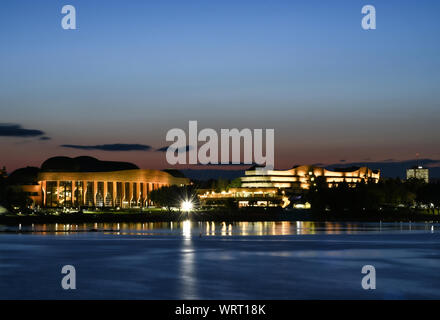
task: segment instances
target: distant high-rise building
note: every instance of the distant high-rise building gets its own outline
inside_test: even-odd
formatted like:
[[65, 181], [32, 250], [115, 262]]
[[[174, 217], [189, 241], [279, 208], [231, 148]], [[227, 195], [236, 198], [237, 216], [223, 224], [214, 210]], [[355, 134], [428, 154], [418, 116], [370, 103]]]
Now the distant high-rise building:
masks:
[[414, 166], [414, 167], [407, 169], [406, 172], [407, 179], [415, 178], [420, 179], [425, 181], [423, 182], [429, 183], [429, 170], [428, 168], [424, 168], [421, 166]]

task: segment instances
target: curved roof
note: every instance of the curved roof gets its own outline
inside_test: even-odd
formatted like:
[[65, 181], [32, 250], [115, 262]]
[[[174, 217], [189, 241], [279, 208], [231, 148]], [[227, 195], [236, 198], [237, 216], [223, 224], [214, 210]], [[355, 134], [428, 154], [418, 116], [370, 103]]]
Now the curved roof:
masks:
[[180, 171], [176, 169], [166, 169], [162, 170], [162, 171], [167, 173], [173, 176], [173, 177], [182, 178], [186, 178], [183, 172]]
[[41, 167], [41, 171], [44, 172], [102, 172], [111, 171], [128, 170], [139, 169], [139, 167], [134, 164], [126, 162], [106, 161], [102, 161], [92, 157], [86, 156], [82, 156], [74, 158], [67, 157], [61, 156], [56, 157], [52, 157], [42, 163]]

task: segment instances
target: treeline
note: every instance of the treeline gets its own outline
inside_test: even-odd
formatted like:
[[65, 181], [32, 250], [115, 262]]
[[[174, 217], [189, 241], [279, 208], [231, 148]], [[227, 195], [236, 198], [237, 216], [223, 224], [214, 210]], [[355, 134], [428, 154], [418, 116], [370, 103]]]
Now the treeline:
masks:
[[32, 204], [32, 200], [29, 197], [27, 193], [23, 191], [19, 188], [14, 188], [14, 181], [5, 177], [0, 177], [0, 205], [10, 211], [14, 211], [14, 208], [18, 208], [19, 211], [23, 213], [29, 213], [33, 211], [28, 207]]
[[220, 178], [219, 179], [197, 180], [193, 180], [193, 182], [194, 186], [198, 189], [209, 189], [219, 193], [223, 191], [228, 191], [230, 188], [239, 187], [241, 186], [241, 180], [242, 179], [238, 178], [231, 180]]
[[0, 175], [0, 205], [5, 206], [6, 206], [6, 202], [7, 202], [6, 198], [6, 194], [7, 180], [6, 178]]
[[404, 208], [425, 209], [433, 213], [440, 213], [440, 184], [428, 184], [416, 179], [412, 179], [403, 181], [400, 179], [381, 179], [378, 183], [368, 182], [364, 182], [357, 184], [354, 188], [347, 183], [340, 183], [335, 187], [328, 187], [327, 183], [323, 179], [317, 178], [316, 182], [305, 196], [305, 198], [311, 205], [313, 211], [318, 212], [327, 211], [338, 212], [347, 211], [356, 212], [388, 209], [393, 208]]
[[164, 207], [171, 211], [171, 208], [180, 208], [183, 201], [189, 201], [195, 205], [198, 205], [198, 199], [195, 185], [179, 186], [173, 185], [171, 186], [166, 186], [156, 190], [151, 191], [150, 198], [156, 206]]

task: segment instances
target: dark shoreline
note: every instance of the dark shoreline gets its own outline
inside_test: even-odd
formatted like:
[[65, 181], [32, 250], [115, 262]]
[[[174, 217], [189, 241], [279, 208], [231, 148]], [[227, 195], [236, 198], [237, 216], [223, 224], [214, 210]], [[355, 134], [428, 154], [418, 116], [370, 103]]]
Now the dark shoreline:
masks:
[[440, 215], [436, 215], [417, 212], [407, 210], [395, 211], [358, 212], [354, 213], [346, 212], [338, 214], [326, 212], [313, 212], [306, 210], [284, 211], [280, 209], [259, 210], [218, 210], [214, 211], [185, 213], [177, 212], [152, 212], [108, 213], [67, 214], [53, 215], [6, 215], [0, 216], [0, 224], [8, 225], [21, 224], [80, 223], [145, 222], [177, 222], [186, 220], [197, 221], [232, 222], [285, 221], [316, 221], [363, 222], [404, 222], [431, 221], [440, 222]]

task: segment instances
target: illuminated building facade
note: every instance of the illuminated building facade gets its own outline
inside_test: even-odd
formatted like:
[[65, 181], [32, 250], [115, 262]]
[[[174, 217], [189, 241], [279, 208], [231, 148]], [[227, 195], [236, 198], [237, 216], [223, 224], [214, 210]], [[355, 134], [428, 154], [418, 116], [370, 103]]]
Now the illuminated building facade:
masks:
[[414, 166], [414, 167], [407, 169], [406, 172], [407, 179], [411, 179], [414, 178], [422, 180], [427, 183], [429, 183], [429, 170], [428, 168], [424, 168], [421, 166]]
[[178, 172], [170, 170], [156, 170], [140, 169], [131, 163], [102, 161], [89, 157], [68, 158], [64, 157], [57, 157], [46, 160], [40, 168], [20, 169], [12, 176], [20, 176], [16, 187], [27, 194], [35, 205], [43, 207], [111, 207], [129, 208], [134, 207], [143, 207], [151, 205], [150, 192], [164, 186], [189, 184], [191, 182]]
[[340, 183], [345, 182], [353, 186], [357, 183], [371, 181], [377, 183], [380, 177], [380, 170], [372, 170], [366, 167], [341, 168], [337, 170], [330, 170], [314, 166], [304, 165], [302, 166], [297, 166], [289, 170], [265, 170], [257, 167], [245, 172], [245, 176], [241, 178], [242, 188], [254, 188], [309, 189], [318, 177], [324, 177], [329, 187], [337, 186]]
[[41, 205], [44, 207], [77, 207], [81, 206], [94, 207], [119, 207], [123, 208], [132, 207], [144, 207], [150, 205], [149, 194], [150, 192], [164, 186], [177, 185], [184, 185], [190, 183], [187, 178], [174, 177], [169, 173], [157, 170], [136, 169], [108, 172], [41, 172], [38, 179], [42, 192]]
[[248, 188], [234, 187], [236, 188], [231, 188], [227, 191], [223, 191], [219, 193], [209, 190], [199, 190], [199, 199], [203, 205], [212, 205], [219, 201], [223, 201], [229, 199], [235, 199], [238, 203], [239, 207], [249, 206], [251, 204], [257, 206], [287, 206], [285, 194], [277, 188]]
[[[230, 188], [229, 190], [218, 193], [207, 190], [198, 195], [201, 201], [207, 204], [211, 203], [217, 200], [232, 198], [238, 201], [239, 207], [251, 205], [264, 206], [280, 206], [284, 207], [288, 206], [290, 202], [288, 193], [299, 193], [310, 188], [317, 180], [320, 176], [324, 178], [329, 187], [335, 187], [344, 182], [354, 188], [359, 182], [372, 183], [378, 183], [380, 176], [380, 171], [370, 169], [366, 167], [341, 168], [337, 170], [329, 170], [324, 168], [313, 166], [306, 165], [302, 166], [297, 166], [289, 170], [265, 170], [262, 168], [255, 167], [249, 170], [245, 171], [245, 176], [241, 177], [241, 187]], [[311, 206], [306, 203], [299, 204], [306, 209]]]

